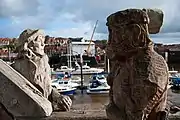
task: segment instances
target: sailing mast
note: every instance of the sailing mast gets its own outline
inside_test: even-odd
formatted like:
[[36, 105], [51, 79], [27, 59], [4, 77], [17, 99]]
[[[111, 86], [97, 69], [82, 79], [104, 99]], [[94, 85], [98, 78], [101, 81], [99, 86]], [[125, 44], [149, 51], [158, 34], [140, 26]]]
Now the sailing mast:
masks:
[[72, 42], [70, 40], [69, 47], [70, 53], [69, 51], [70, 57], [70, 65], [69, 63], [70, 67], [71, 68], [72, 68], [72, 64], [71, 59], [72, 55], [71, 57], [72, 52], [71, 54], [72, 50]]
[[85, 50], [86, 53], [89, 57], [89, 52], [91, 51], [89, 51], [91, 43], [93, 39], [94, 34], [98, 23], [98, 20], [97, 20], [94, 27], [91, 37], [87, 50]]

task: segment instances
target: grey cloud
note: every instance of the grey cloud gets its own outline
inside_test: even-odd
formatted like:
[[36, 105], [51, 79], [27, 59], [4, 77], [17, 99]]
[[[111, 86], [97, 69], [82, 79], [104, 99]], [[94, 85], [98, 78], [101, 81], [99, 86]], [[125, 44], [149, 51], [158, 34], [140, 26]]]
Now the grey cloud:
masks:
[[[99, 21], [96, 31], [99, 34], [103, 34], [104, 37], [107, 33], [107, 29], [106, 24], [105, 26], [107, 16], [114, 12], [124, 9], [129, 8], [162, 8], [162, 9], [165, 13], [165, 17], [164, 24], [162, 30], [162, 32], [166, 33], [171, 32], [180, 31], [180, 24], [177, 24], [177, 21], [180, 21], [180, 16], [177, 14], [179, 9], [180, 4], [180, 0], [138, 0], [134, 1], [130, 0], [123, 1], [125, 0], [0, 0], [0, 17], [10, 17], [14, 16], [16, 18], [17, 22], [17, 23], [10, 25], [9, 26], [4, 28], [0, 28], [1, 33], [2, 35], [2, 32], [11, 30], [14, 35], [15, 35], [21, 30], [28, 27], [35, 28], [39, 28], [48, 29], [48, 24], [53, 21], [58, 20], [64, 19], [62, 15], [67, 14], [74, 16], [69, 18], [71, 21], [78, 22], [90, 22], [93, 27], [97, 19]], [[5, 33], [5, 35], [11, 34], [9, 33]], [[18, 24], [18, 20], [20, 21]], [[6, 1], [11, 1], [9, 2]], [[64, 23], [59, 23], [62, 24]]]
[[164, 37], [165, 38], [174, 38], [172, 37], [177, 38], [179, 37], [180, 39], [180, 32], [172, 32], [170, 33], [164, 33], [154, 34], [150, 35], [151, 37], [156, 38]]
[[[180, 21], [180, 15], [177, 14], [180, 9], [179, 7], [180, 5], [180, 1], [178, 0], [153, 0], [149, 1], [139, 0], [134, 1], [130, 0], [125, 0], [127, 1], [121, 0], [102, 0], [104, 1], [90, 0], [86, 1], [82, 0], [78, 0], [78, 1], [71, 2], [65, 9], [66, 12], [69, 12], [76, 15], [76, 16], [74, 19], [77, 21], [91, 21], [92, 25], [94, 24], [96, 20], [99, 20], [99, 25], [97, 29], [97, 32], [102, 33], [107, 33], [106, 26], [106, 24], [105, 26], [107, 16], [114, 12], [124, 9], [131, 8], [159, 8], [163, 10], [165, 15], [164, 20], [164, 24], [161, 32], [173, 32], [180, 31], [180, 23], [178, 26], [177, 21]], [[70, 6], [70, 10], [69, 8], [68, 6]]]
[[[60, 16], [61, 16], [62, 12], [63, 6], [66, 2], [67, 1], [63, 1], [59, 2], [59, 0], [10, 0], [7, 2], [8, 0], [0, 0], [0, 19], [3, 18], [9, 18], [13, 20], [13, 23], [6, 26], [0, 28], [1, 36], [6, 36], [15, 37], [15, 35], [19, 34], [23, 29], [30, 28], [37, 28], [44, 29], [48, 28], [49, 23], [51, 23], [55, 19]], [[11, 33], [9, 33], [9, 30], [11, 30]]]
[[[96, 20], [99, 20], [99, 25], [97, 29], [97, 32], [102, 33], [107, 33], [106, 26], [106, 24], [105, 26], [107, 16], [114, 12], [124, 9], [129, 8], [147, 8], [156, 6], [160, 6], [162, 4], [163, 0], [152, 0], [150, 1], [138, 0], [134, 1], [130, 0], [123, 1], [125, 0], [105, 0], [101, 1], [93, 0], [86, 1], [82, 0], [77, 0], [79, 1], [75, 1], [70, 4], [69, 5], [71, 9], [70, 10], [67, 6], [66, 9], [66, 11], [73, 13], [71, 14], [76, 14], [76, 16], [74, 19], [78, 20], [91, 21], [93, 26]], [[75, 4], [76, 2], [76, 6], [72, 6]], [[76, 13], [78, 10], [78, 14]]]
[[38, 0], [0, 0], [0, 16], [3, 17], [19, 16], [28, 15], [35, 15], [38, 10], [39, 3]]
[[106, 34], [108, 31], [106, 24], [106, 22], [104, 21], [100, 21], [98, 24], [96, 31], [100, 33]]
[[171, 43], [180, 43], [180, 32], [173, 32], [169, 33], [164, 33], [154, 34], [150, 35], [151, 39], [156, 43], [173, 44]]
[[178, 0], [174, 0], [170, 1], [166, 0], [162, 6], [161, 7], [164, 12], [164, 23], [162, 27], [162, 32], [165, 33], [180, 32], [180, 24], [178, 24], [178, 21], [180, 21], [180, 15], [178, 13], [179, 9], [180, 11], [179, 5], [180, 7], [180, 1]]
[[157, 43], [170, 44], [178, 44], [176, 43], [180, 44], [180, 39], [175, 37], [171, 38], [160, 37], [158, 38], [153, 38], [151, 39], [155, 42], [153, 43]]

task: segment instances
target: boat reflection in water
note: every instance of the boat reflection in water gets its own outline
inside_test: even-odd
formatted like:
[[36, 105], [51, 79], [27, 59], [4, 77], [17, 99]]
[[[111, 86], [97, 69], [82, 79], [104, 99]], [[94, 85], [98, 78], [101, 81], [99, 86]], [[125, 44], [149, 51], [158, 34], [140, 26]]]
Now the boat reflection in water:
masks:
[[109, 98], [108, 94], [87, 94], [85, 89], [82, 95], [81, 92], [81, 90], [77, 90], [76, 92], [77, 93], [72, 96], [70, 96], [73, 102], [72, 109], [73, 110], [105, 110], [105, 106], [109, 103]]

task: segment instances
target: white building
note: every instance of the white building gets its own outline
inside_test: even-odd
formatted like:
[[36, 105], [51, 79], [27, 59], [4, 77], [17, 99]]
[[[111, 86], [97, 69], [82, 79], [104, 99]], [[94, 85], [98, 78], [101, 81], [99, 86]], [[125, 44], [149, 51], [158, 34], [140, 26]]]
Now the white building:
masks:
[[89, 43], [91, 42], [87, 42], [81, 41], [83, 42], [72, 42], [72, 55], [84, 54], [86, 52], [83, 50], [87, 50], [89, 45], [90, 45], [89, 49], [89, 53], [91, 53], [91, 55], [95, 55], [95, 43], [93, 42]]

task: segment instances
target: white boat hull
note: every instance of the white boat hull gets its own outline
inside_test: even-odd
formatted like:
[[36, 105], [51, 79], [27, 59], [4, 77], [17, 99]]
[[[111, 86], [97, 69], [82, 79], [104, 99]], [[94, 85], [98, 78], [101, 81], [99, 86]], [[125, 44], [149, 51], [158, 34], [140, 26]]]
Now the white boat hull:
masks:
[[76, 91], [76, 89], [74, 88], [70, 88], [72, 89], [62, 90], [58, 90], [58, 92], [64, 95], [74, 95]]
[[109, 90], [105, 91], [95, 91], [87, 90], [87, 92], [86, 90], [87, 94], [108, 94], [109, 92]]
[[[84, 70], [83, 69], [82, 74], [93, 74], [100, 73], [104, 72], [104, 70]], [[81, 73], [81, 71], [79, 70], [75, 70], [77, 71], [72, 71], [72, 74], [76, 75], [80, 75]]]
[[64, 87], [68, 87], [77, 88], [81, 85], [80, 84], [73, 82], [71, 79], [67, 80], [59, 80], [56, 79], [52, 80], [52, 81], [51, 85], [55, 86], [59, 85]]

